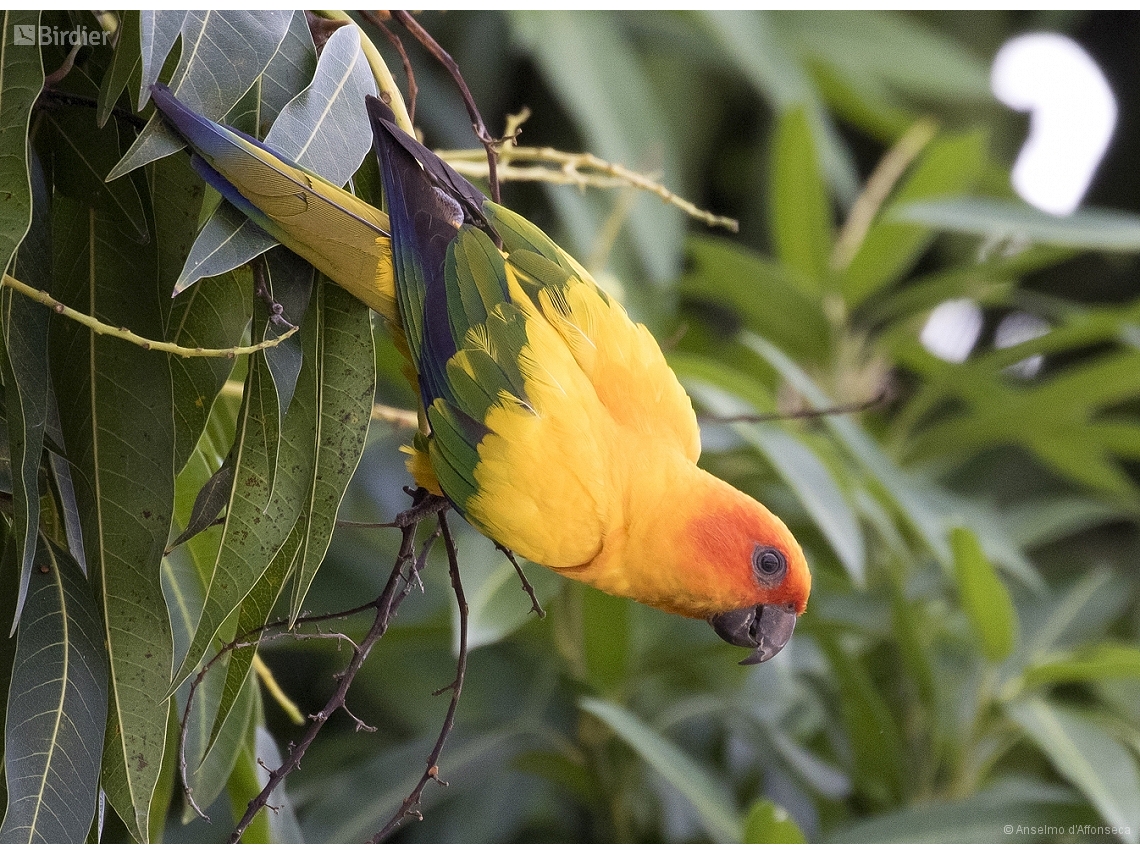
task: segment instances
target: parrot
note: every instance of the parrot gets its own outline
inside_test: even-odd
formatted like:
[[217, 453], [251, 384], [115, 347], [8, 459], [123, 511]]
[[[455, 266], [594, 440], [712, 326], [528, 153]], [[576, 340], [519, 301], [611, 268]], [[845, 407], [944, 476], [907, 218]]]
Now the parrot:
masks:
[[151, 88], [159, 113], [191, 148], [193, 164], [202, 177], [261, 228], [379, 313], [392, 330], [422, 404], [421, 427], [409, 450], [408, 470], [418, 485], [447, 500], [474, 528], [504, 549], [602, 591], [685, 617], [706, 620], [723, 640], [752, 651], [740, 664], [764, 663], [785, 647], [808, 600], [812, 580], [803, 550], [784, 522], [758, 501], [699, 467], [700, 433], [692, 403], [650, 332], [599, 286], [584, 268], [527, 219], [490, 199], [425, 146], [397, 126], [391, 109], [374, 96], [364, 99], [380, 169], [386, 213], [292, 162], [253, 138], [193, 113], [160, 83]]

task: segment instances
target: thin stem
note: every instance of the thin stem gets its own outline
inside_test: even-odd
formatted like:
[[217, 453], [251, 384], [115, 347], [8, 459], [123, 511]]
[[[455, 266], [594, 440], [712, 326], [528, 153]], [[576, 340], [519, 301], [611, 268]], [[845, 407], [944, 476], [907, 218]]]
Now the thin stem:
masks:
[[[538, 181], [555, 184], [572, 185], [580, 189], [630, 187], [650, 193], [710, 226], [721, 227], [733, 232], [740, 230], [738, 220], [708, 212], [679, 196], [651, 177], [586, 153], [565, 152], [549, 147], [521, 147], [507, 145], [500, 150], [500, 161], [497, 167], [500, 179], [504, 181]], [[483, 178], [488, 174], [483, 152], [474, 149], [436, 151], [457, 172], [468, 177]], [[520, 161], [529, 165], [515, 166]]]
[[360, 10], [360, 14], [383, 34], [399, 55], [406, 76], [408, 92], [406, 100], [410, 124], [414, 125], [415, 112], [418, 90], [412, 65], [403, 44], [398, 35], [386, 26], [379, 12], [367, 10]]
[[437, 693], [452, 690], [452, 697], [437, 740], [427, 759], [425, 771], [414, 789], [403, 801], [400, 808], [384, 827], [372, 837], [370, 842], [378, 843], [400, 827], [407, 818], [422, 819], [422, 814], [416, 809], [428, 782], [433, 780], [445, 787], [447, 782], [440, 780], [438, 762], [444, 746], [453, 726], [466, 671], [468, 651], [468, 606], [462, 586], [455, 543], [446, 521], [446, 511], [440, 511], [438, 517], [449, 562], [449, 572], [459, 611], [460, 625], [460, 642], [455, 681]]
[[188, 348], [173, 343], [144, 338], [123, 327], [115, 327], [73, 309], [58, 301], [47, 292], [35, 289], [5, 273], [2, 284], [44, 305], [101, 335], [105, 334], [138, 345], [144, 349], [170, 353], [184, 358], [199, 357], [230, 358], [253, 353], [275, 346], [295, 333], [298, 329], [295, 325], [279, 336], [254, 345], [229, 348]]
[[391, 15], [412, 33], [437, 61], [446, 68], [459, 88], [476, 135], [486, 151], [487, 175], [492, 201], [498, 204], [501, 200], [496, 164], [498, 153], [497, 142], [488, 132], [470, 91], [461, 73], [457, 63], [412, 16], [409, 12], [401, 10], [393, 10]]

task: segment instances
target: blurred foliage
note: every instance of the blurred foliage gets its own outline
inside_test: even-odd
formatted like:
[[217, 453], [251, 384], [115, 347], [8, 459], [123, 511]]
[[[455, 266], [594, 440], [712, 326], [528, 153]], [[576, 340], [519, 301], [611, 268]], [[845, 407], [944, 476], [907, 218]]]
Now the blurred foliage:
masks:
[[[399, 841], [1005, 842], [1140, 839], [1140, 299], [1137, 270], [1140, 18], [1128, 13], [531, 12], [425, 13], [419, 19], [457, 60], [493, 133], [524, 104], [532, 110], [520, 142], [592, 154], [649, 174], [700, 206], [740, 219], [739, 236], [704, 229], [650, 195], [519, 183], [504, 187], [505, 202], [546, 229], [654, 330], [702, 415], [706, 467], [762, 500], [786, 520], [807, 551], [815, 582], [794, 641], [769, 664], [747, 668], [705, 627], [527, 568], [549, 617], [536, 620], [506, 558], [468, 528], [458, 533], [474, 648], [456, 726], [424, 803], [424, 820], [400, 831]], [[8, 690], [4, 768], [8, 805], [0, 840], [84, 840], [94, 817], [104, 840], [218, 841], [258, 788], [261, 764], [299, 735], [242, 653], [203, 682], [187, 734], [194, 792], [214, 824], [192, 818], [174, 781], [176, 728], [188, 688], [166, 699], [172, 676], [189, 674], [223, 640], [274, 615], [351, 609], [379, 593], [399, 543], [390, 529], [328, 528], [345, 486], [323, 476], [356, 464], [372, 394], [388, 406], [414, 406], [392, 343], [352, 299], [282, 257], [267, 262], [289, 317], [322, 332], [246, 360], [179, 360], [98, 335], [3, 288], [3, 616], [18, 621], [16, 639], [0, 645], [0, 676]], [[172, 283], [207, 254], [193, 237], [217, 204], [167, 138], [135, 118], [144, 81], [181, 79], [201, 110], [262, 137], [274, 119], [351, 138], [352, 106], [289, 102], [312, 78], [363, 67], [348, 41], [329, 42], [318, 66], [304, 17], [263, 13], [124, 13], [116, 46], [85, 47], [54, 89], [69, 96], [35, 102], [46, 73], [64, 66], [68, 45], [16, 46], [17, 25], [99, 29], [90, 13], [6, 12], [0, 54], [0, 261], [14, 277], [112, 325], [188, 346], [228, 347], [272, 333], [246, 267], [211, 274], [171, 301]], [[419, 778], [448, 701], [432, 694], [453, 680], [458, 617], [440, 554], [349, 691], [349, 709], [377, 732], [358, 733], [348, 715], [334, 718], [246, 840], [360, 841], [382, 827]], [[1070, 33], [1100, 60], [1121, 102], [1121, 125], [1084, 210], [1064, 221], [1045, 217], [1016, 202], [1007, 178], [1026, 126], [988, 94], [988, 62], [1007, 37], [1037, 28]], [[406, 507], [405, 429], [374, 420], [338, 518], [382, 523]], [[281, 688], [304, 712], [322, 707], [348, 654], [332, 642], [273, 639], [259, 649]], [[414, 119], [433, 148], [472, 148], [470, 125], [451, 80], [405, 33], [419, 91]], [[940, 359], [919, 338], [938, 306], [972, 299], [980, 334], [961, 362]], [[195, 520], [194, 497], [228, 458], [228, 519], [162, 557], [167, 540]], [[859, 403], [887, 392], [888, 403], [857, 413], [745, 423], [715, 418]], [[321, 367], [328, 358], [356, 364], [350, 381], [330, 391]], [[334, 167], [367, 193], [376, 175], [340, 158]], [[379, 31], [360, 20], [402, 84], [401, 61]], [[335, 424], [328, 394], [364, 420], [354, 427]], [[1016, 322], [1036, 333], [1008, 344], [998, 331]], [[368, 626], [360, 616], [334, 625], [351, 637]]]

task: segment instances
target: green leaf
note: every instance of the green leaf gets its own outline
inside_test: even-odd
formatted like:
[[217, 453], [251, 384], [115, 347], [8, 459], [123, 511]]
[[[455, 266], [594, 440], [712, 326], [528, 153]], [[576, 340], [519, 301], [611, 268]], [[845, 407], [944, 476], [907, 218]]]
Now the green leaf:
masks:
[[1115, 252], [1140, 252], [1140, 216], [1122, 211], [1091, 207], [1081, 209], [1067, 216], [1054, 216], [1019, 201], [976, 197], [965, 197], [901, 204], [890, 212], [890, 219], [897, 222], [917, 224], [936, 229], [966, 233], [992, 239], [1007, 238], [1069, 248]]
[[83, 843], [94, 816], [98, 794], [106, 715], [108, 669], [98, 613], [88, 582], [68, 553], [41, 538], [37, 559], [40, 568], [33, 576], [18, 637], [15, 665], [8, 694], [4, 752], [9, 805], [0, 830], [0, 843]]
[[[239, 345], [252, 315], [252, 278], [249, 270], [239, 270], [201, 282], [191, 293], [178, 294], [173, 300], [163, 299], [166, 339], [184, 347], [225, 348]], [[167, 294], [181, 268], [198, 228], [203, 183], [185, 158], [169, 158], [155, 164], [149, 172], [158, 262], [159, 287]], [[194, 448], [205, 425], [215, 398], [233, 369], [233, 360], [224, 358], [176, 358], [171, 361], [176, 438], [175, 471], [180, 471]]]
[[846, 653], [835, 639], [829, 636], [820, 636], [819, 642], [839, 686], [843, 720], [854, 762], [853, 786], [878, 805], [892, 805], [902, 801], [905, 785], [903, 759], [903, 739], [886, 703], [871, 681], [862, 663]]
[[[0, 329], [4, 338], [0, 351], [0, 376], [3, 380], [8, 448], [11, 464], [11, 520], [19, 556], [19, 587], [11, 633], [19, 622], [32, 571], [40, 520], [40, 465], [43, 452], [45, 426], [51, 404], [48, 358], [48, 326], [51, 312], [46, 308], [5, 287], [0, 293]], [[50, 200], [37, 157], [32, 172], [33, 213], [31, 226], [15, 258], [16, 277], [39, 290], [50, 290], [52, 257]]]
[[[545, 79], [580, 130], [588, 150], [598, 156], [634, 169], [659, 173], [665, 186], [678, 187], [678, 169], [673, 151], [673, 140], [627, 33], [612, 13], [603, 11], [532, 11], [514, 10], [509, 13], [515, 35], [530, 54]], [[683, 221], [678, 212], [648, 197], [635, 200], [627, 221], [640, 260], [653, 282], [671, 281], [677, 273]], [[606, 62], [583, 62], [584, 56], [604, 56]]]
[[802, 831], [785, 809], [766, 799], [760, 799], [754, 803], [747, 813], [744, 823], [743, 842], [747, 844], [795, 844], [807, 842]]
[[679, 291], [683, 298], [696, 303], [713, 302], [737, 312], [742, 324], [799, 357], [822, 360], [828, 351], [832, 332], [817, 297], [818, 287], [810, 281], [737, 244], [724, 240], [697, 237], [690, 239], [687, 246], [691, 264], [679, 283]]
[[0, 33], [0, 185], [4, 190], [4, 204], [0, 206], [0, 273], [7, 271], [13, 254], [25, 235], [32, 221], [32, 201], [29, 177], [28, 130], [33, 105], [40, 92], [44, 79], [38, 46], [12, 44], [18, 28], [39, 28], [39, 11], [4, 10], [0, 18], [3, 29]]
[[315, 373], [316, 408], [316, 428], [310, 440], [313, 446], [309, 454], [315, 459], [313, 480], [303, 508], [306, 525], [304, 547], [294, 579], [290, 618], [294, 622], [300, 613], [305, 595], [329, 546], [344, 493], [362, 455], [370, 421], [376, 376], [369, 308], [352, 296], [321, 276], [306, 327], [313, 345], [306, 357]]
[[819, 157], [829, 181], [841, 199], [851, 201], [856, 196], [858, 176], [851, 156], [827, 113], [802, 61], [789, 47], [777, 22], [770, 13], [754, 10], [716, 10], [697, 12], [699, 23], [708, 29], [722, 45], [727, 55], [747, 81], [780, 113], [797, 108], [803, 108], [818, 146]]
[[652, 768], [674, 787], [694, 808], [705, 829], [714, 841], [722, 843], [741, 842], [743, 824], [733, 808], [735, 798], [727, 786], [703, 767], [695, 762], [673, 743], [658, 733], [626, 709], [599, 698], [584, 697], [579, 700], [579, 706], [605, 723]]
[[892, 212], [910, 203], [935, 197], [958, 195], [970, 189], [980, 176], [986, 164], [986, 135], [980, 131], [941, 136], [930, 144], [893, 195], [891, 203], [870, 228], [856, 254], [842, 275], [842, 290], [852, 306], [859, 305], [897, 280], [909, 270], [934, 239], [932, 228], [896, 220]]
[[[372, 132], [365, 113], [361, 108], [365, 95], [376, 95], [375, 82], [360, 47], [359, 35], [354, 27], [342, 27], [326, 43], [310, 85], [280, 110], [265, 140], [267, 146], [339, 187], [346, 184], [372, 149]], [[202, 277], [229, 271], [276, 245], [276, 241], [227, 203], [220, 206], [195, 242], [175, 286], [176, 292], [180, 292]], [[302, 54], [298, 61], [304, 62], [306, 54]]]
[[[229, 112], [269, 64], [285, 37], [293, 14], [289, 11], [194, 10], [186, 13], [181, 25], [182, 53], [170, 82], [172, 91], [190, 110], [215, 120]], [[107, 178], [113, 180], [151, 162], [180, 150], [184, 145], [182, 139], [154, 115]], [[149, 85], [155, 81], [161, 62], [153, 62], [159, 51], [148, 51], [148, 16], [143, 17], [143, 93], [140, 105], [149, 97]], [[166, 27], [176, 12], [153, 20], [152, 25]], [[170, 31], [164, 29], [162, 46]]]
[[812, 131], [807, 112], [802, 106], [785, 112], [779, 119], [772, 148], [771, 189], [769, 196], [771, 229], [777, 256], [783, 265], [805, 275], [816, 285], [815, 293], [820, 293], [830, 273], [830, 264], [832, 219], [829, 200], [820, 172]]
[[1059, 774], [1083, 792], [1096, 807], [1106, 822], [1116, 828], [1115, 832], [1124, 842], [1135, 843], [1140, 839], [1140, 828], [1136, 823], [1140, 813], [1140, 773], [1135, 759], [1129, 750], [1098, 725], [1088, 716], [1069, 711], [1040, 699], [1033, 699], [1006, 705], [1007, 713], [1024, 728], [1026, 734], [1051, 761]]
[[[199, 807], [206, 810], [222, 792], [246, 744], [253, 716], [255, 696], [259, 688], [256, 680], [248, 673], [230, 715], [226, 717], [216, 737], [211, 741], [211, 727], [216, 708], [197, 697], [187, 722], [186, 754], [188, 763], [187, 782]], [[212, 681], [216, 684], [210, 694], [215, 699], [219, 698], [218, 690], [223, 680], [223, 673], [215, 667], [207, 676], [205, 682]], [[184, 809], [183, 820], [188, 822], [196, 814], [188, 804]]]
[[1140, 648], [1114, 641], [1104, 641], [1099, 643], [1031, 665], [1021, 674], [1027, 688], [1065, 683], [1120, 679], [1140, 680]]
[[150, 86], [157, 81], [169, 55], [182, 31], [187, 14], [186, 10], [143, 10], [139, 13], [140, 22], [141, 85], [137, 101], [137, 109], [141, 111], [150, 98]]
[[170, 551], [211, 526], [216, 522], [220, 513], [227, 504], [233, 488], [234, 472], [232, 466], [224, 464], [207, 480], [196, 497], [193, 508], [185, 528], [171, 543], [166, 549]]
[[[137, 10], [127, 10], [120, 14], [120, 26], [117, 43], [111, 66], [104, 75], [100, 87], [96, 117], [96, 124], [100, 129], [106, 124], [120, 96], [126, 88], [132, 76], [141, 73], [142, 67], [141, 40], [141, 17], [144, 13]], [[160, 13], [150, 12], [152, 16]]]
[[[56, 316], [51, 331], [53, 378], [69, 460], [79, 473], [75, 485], [81, 514], [87, 565], [101, 609], [111, 674], [110, 712], [105, 746], [103, 788], [135, 839], [146, 840], [150, 803], [161, 765], [167, 721], [166, 695], [172, 663], [171, 631], [159, 580], [159, 566], [169, 530], [174, 484], [174, 438], [169, 357], [107, 336], [100, 336], [70, 320]], [[151, 338], [163, 337], [153, 248], [132, 245], [117, 218], [57, 196], [54, 207], [56, 276], [53, 293], [70, 305]]]
[[829, 843], [885, 845], [959, 843], [991, 844], [996, 841], [1027, 842], [1058, 839], [1069, 826], [1085, 824], [1095, 820], [1095, 815], [1081, 804], [1070, 788], [1025, 778], [1006, 778], [959, 801], [925, 803], [842, 826], [828, 839]]
[[318, 63], [317, 54], [304, 11], [298, 10], [293, 13], [287, 33], [279, 49], [264, 71], [261, 78], [262, 93], [260, 111], [261, 127], [256, 129], [252, 135], [263, 139], [265, 128], [271, 125], [284, 107], [314, 79]]
[[950, 536], [956, 577], [962, 607], [970, 622], [986, 657], [995, 663], [1005, 658], [1013, 651], [1017, 636], [1017, 618], [1010, 595], [982, 550], [975, 534], [967, 528], [955, 527]]

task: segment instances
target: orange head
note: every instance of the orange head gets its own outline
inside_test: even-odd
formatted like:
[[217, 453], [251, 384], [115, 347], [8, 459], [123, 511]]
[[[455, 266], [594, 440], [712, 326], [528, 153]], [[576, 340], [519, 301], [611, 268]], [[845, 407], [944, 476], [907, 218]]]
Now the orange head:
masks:
[[701, 510], [689, 518], [685, 532], [686, 550], [697, 574], [714, 580], [724, 593], [724, 602], [704, 616], [723, 639], [733, 644], [755, 649], [741, 664], [765, 662], [780, 651], [790, 638], [798, 616], [804, 612], [810, 592], [811, 578], [802, 549], [784, 523], [761, 504], [727, 484], [710, 476]]

